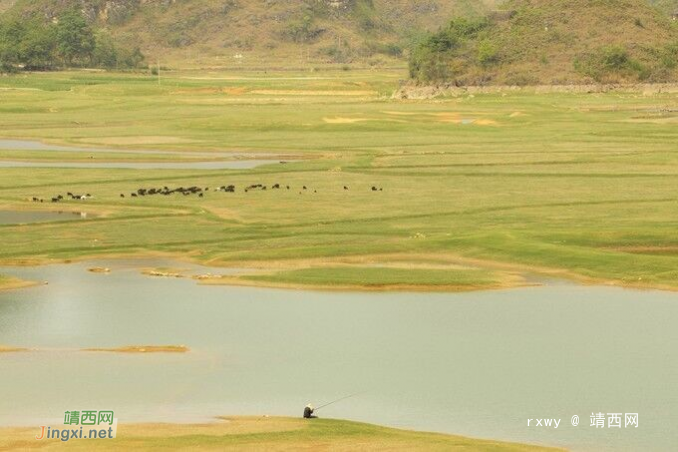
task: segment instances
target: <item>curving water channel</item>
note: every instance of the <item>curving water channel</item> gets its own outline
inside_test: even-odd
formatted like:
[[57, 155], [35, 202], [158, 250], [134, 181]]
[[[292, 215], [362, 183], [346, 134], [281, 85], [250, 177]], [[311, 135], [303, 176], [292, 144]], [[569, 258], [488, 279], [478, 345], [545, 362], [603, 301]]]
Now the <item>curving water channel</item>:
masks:
[[43, 222], [82, 219], [86, 219], [90, 216], [85, 212], [43, 211], [6, 210], [0, 210], [0, 225], [26, 224]]
[[[103, 161], [79, 162], [30, 161], [16, 160], [0, 160], [0, 168], [71, 168], [100, 169], [104, 168], [117, 169], [180, 169], [203, 170], [236, 169], [249, 169], [268, 164], [278, 164], [279, 162], [274, 154], [255, 153], [238, 153], [216, 152], [212, 153], [202, 152], [161, 151], [149, 150], [130, 150], [95, 148], [85, 148], [51, 145], [36, 141], [18, 140], [6, 140], [0, 139], [0, 150], [54, 151], [93, 154], [102, 153], [128, 154], [132, 156], [152, 155], [156, 154], [192, 157], [197, 160], [178, 162], [107, 162]], [[212, 160], [218, 158], [230, 160]], [[198, 161], [202, 157], [206, 161]]]

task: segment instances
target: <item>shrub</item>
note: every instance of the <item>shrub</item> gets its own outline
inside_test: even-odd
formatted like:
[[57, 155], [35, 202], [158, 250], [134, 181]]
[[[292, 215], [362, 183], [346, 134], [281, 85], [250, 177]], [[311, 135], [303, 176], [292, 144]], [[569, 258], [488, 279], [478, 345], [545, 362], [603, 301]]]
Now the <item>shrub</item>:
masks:
[[584, 75], [588, 76], [599, 82], [616, 82], [628, 79], [642, 80], [648, 77], [649, 71], [639, 62], [631, 58], [628, 52], [625, 48], [618, 46], [608, 46], [598, 49], [592, 53], [580, 56], [575, 59], [574, 66], [576, 70]]
[[532, 74], [521, 72], [517, 73], [511, 73], [506, 76], [505, 82], [507, 85], [518, 86], [523, 86], [536, 85], [540, 82], [538, 78]]
[[357, 0], [354, 5], [354, 17], [357, 22], [360, 29], [366, 32], [372, 31], [378, 28], [379, 24], [376, 18], [374, 7], [372, 0]]
[[488, 40], [484, 40], [479, 43], [478, 48], [478, 62], [483, 66], [488, 66], [497, 63], [499, 60], [499, 54], [497, 49], [492, 42]]
[[350, 48], [346, 46], [340, 46], [335, 44], [319, 49], [318, 53], [323, 56], [329, 57], [330, 60], [335, 63], [344, 63], [352, 61], [352, 52]]
[[396, 43], [386, 43], [369, 41], [365, 43], [365, 46], [370, 55], [375, 53], [389, 56], [399, 58], [397, 57], [402, 57], [404, 52], [402, 47]]
[[301, 19], [293, 21], [286, 26], [282, 33], [284, 38], [299, 43], [312, 41], [325, 31], [313, 25], [313, 18], [309, 15], [304, 15]]
[[428, 35], [412, 48], [410, 59], [410, 76], [421, 82], [444, 81], [456, 76], [462, 70], [464, 65], [489, 64], [498, 61], [498, 52], [489, 41], [480, 45], [475, 58], [466, 54], [469, 42], [479, 37], [479, 34], [489, 26], [488, 20], [484, 18], [458, 18], [453, 20], [445, 27], [436, 33]]
[[669, 69], [675, 69], [678, 65], [678, 41], [671, 43], [667, 44], [661, 52], [660, 56], [660, 60], [663, 66]]
[[141, 68], [145, 60], [145, 56], [137, 46], [133, 49], [121, 49], [118, 54], [119, 56], [118, 62], [120, 67], [131, 68]]

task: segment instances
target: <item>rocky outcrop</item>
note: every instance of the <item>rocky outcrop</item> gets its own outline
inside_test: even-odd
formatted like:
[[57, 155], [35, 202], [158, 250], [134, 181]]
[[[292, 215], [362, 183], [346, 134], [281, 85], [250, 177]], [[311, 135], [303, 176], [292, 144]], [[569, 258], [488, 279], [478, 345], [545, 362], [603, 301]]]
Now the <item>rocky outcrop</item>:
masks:
[[511, 92], [524, 92], [541, 94], [554, 93], [570, 93], [577, 94], [619, 92], [631, 92], [649, 96], [664, 93], [678, 93], [678, 84], [599, 84], [577, 85], [544, 85], [522, 86], [466, 86], [462, 87], [453, 85], [425, 85], [405, 84], [393, 93], [392, 99], [401, 100], [423, 100], [447, 97], [457, 97], [478, 94], [495, 94]]
[[83, 2], [82, 9], [84, 14], [90, 22], [99, 22], [104, 24], [115, 25], [123, 23], [130, 18], [137, 10], [143, 0], [107, 0], [102, 2], [95, 2], [87, 1]]

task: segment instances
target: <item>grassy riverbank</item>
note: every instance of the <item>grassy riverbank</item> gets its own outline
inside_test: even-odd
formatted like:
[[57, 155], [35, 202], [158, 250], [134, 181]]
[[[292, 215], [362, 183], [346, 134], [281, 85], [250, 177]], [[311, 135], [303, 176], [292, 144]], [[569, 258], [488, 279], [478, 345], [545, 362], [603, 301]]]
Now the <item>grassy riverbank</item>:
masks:
[[[63, 448], [78, 450], [117, 450], [126, 449], [145, 450], [168, 449], [215, 450], [299, 450], [304, 449], [341, 451], [356, 450], [395, 450], [432, 451], [439, 450], [517, 452], [557, 451], [555, 449], [494, 441], [480, 440], [448, 435], [400, 430], [347, 421], [320, 419], [308, 421], [302, 419], [269, 417], [235, 417], [219, 423], [200, 425], [170, 424], [119, 425], [116, 439], [95, 441], [72, 440], [65, 444], [58, 440], [43, 440], [39, 445], [49, 450]], [[37, 427], [0, 429], [0, 449], [5, 450], [22, 450], [29, 446], [36, 446], [36, 441], [32, 438], [40, 432]]]
[[506, 277], [503, 279], [495, 272], [479, 270], [439, 269], [425, 269], [358, 267], [331, 267], [329, 268], [309, 268], [258, 275], [247, 275], [236, 277], [236, 281], [232, 278], [225, 278], [226, 281], [269, 285], [281, 287], [302, 288], [308, 287], [328, 289], [349, 290], [424, 290], [459, 291], [519, 286], [519, 279]]
[[[71, 73], [21, 75], [0, 78], [0, 137], [36, 139], [81, 146], [129, 149], [183, 150], [187, 159], [196, 152], [227, 151], [283, 154], [287, 164], [274, 164], [250, 170], [224, 170], [0, 168], [0, 203], [11, 208], [80, 209], [101, 215], [88, 221], [1, 226], [0, 261], [66, 259], [160, 253], [210, 264], [284, 273], [258, 277], [260, 282], [324, 286], [349, 285], [389, 285], [394, 272], [362, 271], [365, 262], [390, 264], [396, 260], [405, 268], [432, 269], [398, 277], [416, 286], [454, 285], [460, 259], [469, 269], [474, 288], [493, 287], [508, 276], [503, 271], [527, 269], [629, 286], [678, 288], [677, 192], [678, 186], [678, 97], [674, 94], [611, 93], [607, 94], [535, 94], [508, 91], [429, 101], [391, 101], [388, 96], [405, 74], [395, 70], [303, 73], [172, 73], [159, 80], [139, 75]], [[236, 184], [236, 193], [205, 192], [204, 197], [176, 195], [130, 198], [138, 188], [191, 186], [212, 187]], [[96, 154], [96, 160], [178, 160], [177, 155], [111, 154]], [[42, 151], [11, 149], [0, 153], [0, 162], [21, 155], [23, 161], [53, 161]], [[35, 204], [30, 197], [50, 198], [68, 192], [93, 194], [90, 200]], [[79, 162], [84, 155], [62, 152], [60, 158]], [[270, 189], [243, 191], [244, 186], [266, 184]]]

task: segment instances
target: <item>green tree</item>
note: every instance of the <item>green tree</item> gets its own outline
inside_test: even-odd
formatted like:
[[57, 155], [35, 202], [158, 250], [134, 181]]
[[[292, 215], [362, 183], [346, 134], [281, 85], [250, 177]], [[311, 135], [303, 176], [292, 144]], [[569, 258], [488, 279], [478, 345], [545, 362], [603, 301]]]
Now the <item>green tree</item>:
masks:
[[34, 70], [45, 70], [53, 67], [55, 52], [55, 41], [54, 26], [51, 24], [47, 24], [37, 19], [30, 19], [25, 24], [25, 31], [22, 39], [18, 45], [19, 51], [19, 58], [25, 69]]
[[98, 31], [95, 36], [95, 46], [92, 57], [92, 61], [95, 66], [111, 69], [116, 67], [118, 63], [118, 52], [111, 36], [106, 31]]
[[70, 66], [77, 64], [81, 65], [91, 61], [93, 52], [95, 47], [95, 38], [92, 30], [81, 13], [76, 9], [68, 10], [59, 17], [56, 27], [56, 40], [57, 50], [65, 65]]
[[488, 66], [498, 62], [499, 58], [498, 50], [491, 41], [487, 40], [482, 40], [478, 45], [478, 62], [483, 66]]
[[130, 50], [125, 48], [121, 49], [118, 53], [118, 62], [120, 67], [132, 68], [136, 68], [141, 67], [145, 60], [145, 56], [138, 47], [134, 47], [136, 48]]
[[4, 23], [0, 23], [0, 72], [15, 72], [20, 61], [19, 54], [19, 43], [22, 41], [25, 29], [22, 23], [17, 20]]
[[470, 57], [469, 44], [475, 39], [489, 26], [489, 22], [483, 18], [456, 18], [438, 32], [428, 36], [417, 44], [411, 53], [410, 64], [410, 76], [418, 81], [427, 82], [449, 81], [463, 72], [464, 68], [474, 64], [488, 64], [492, 62], [498, 57], [498, 53], [489, 45], [479, 49], [478, 62]]

